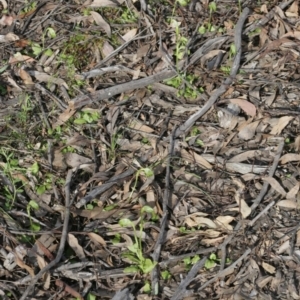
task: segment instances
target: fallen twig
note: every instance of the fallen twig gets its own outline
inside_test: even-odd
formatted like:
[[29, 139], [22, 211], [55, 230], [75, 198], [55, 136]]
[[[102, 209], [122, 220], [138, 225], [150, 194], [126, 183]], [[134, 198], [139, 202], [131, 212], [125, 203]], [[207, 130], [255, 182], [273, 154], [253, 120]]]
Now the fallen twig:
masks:
[[242, 30], [244, 23], [246, 20], [250, 11], [248, 8], [245, 8], [239, 19], [238, 23], [236, 24], [235, 31], [234, 41], [237, 52], [231, 70], [230, 75], [218, 89], [213, 93], [209, 99], [200, 110], [195, 113], [191, 116], [189, 118], [185, 123], [178, 128], [175, 134], [175, 138], [187, 132], [194, 124], [194, 123], [208, 111], [222, 94], [226, 92], [228, 88], [232, 83], [239, 69], [242, 50]]
[[63, 227], [62, 234], [58, 251], [55, 259], [42, 269], [40, 271], [32, 280], [30, 285], [27, 288], [20, 299], [21, 300], [25, 300], [28, 295], [34, 287], [37, 282], [42, 276], [59, 262], [61, 258], [64, 251], [65, 245], [67, 238], [67, 233], [69, 221], [70, 213], [70, 187], [72, 175], [72, 170], [69, 170], [67, 174], [66, 180], [65, 191], [65, 211], [64, 218], [65, 216]]
[[[173, 155], [174, 151], [174, 139], [172, 135], [171, 138], [169, 149], [169, 155], [167, 159], [166, 166], [165, 188], [164, 192], [163, 203], [163, 214], [161, 224], [160, 232], [153, 251], [152, 257], [154, 262], [158, 262], [160, 255], [162, 246], [165, 241], [166, 226], [168, 218], [168, 203], [170, 199], [171, 195], [170, 188], [170, 161]], [[159, 280], [158, 275], [158, 266], [156, 266], [153, 270], [151, 274], [152, 290], [154, 294], [157, 294], [158, 284]], [[173, 131], [173, 135], [175, 134], [176, 128], [176, 126]]]
[[[272, 166], [269, 171], [268, 175], [269, 177], [273, 177], [274, 175], [280, 159], [284, 146], [284, 140], [282, 140], [278, 147], [276, 154], [274, 158]], [[260, 203], [267, 192], [269, 185], [270, 184], [266, 181], [265, 181], [259, 195], [258, 196], [253, 202], [252, 206], [251, 207], [251, 212], [255, 211], [254, 210]]]
[[171, 299], [172, 300], [179, 300], [183, 298], [184, 297], [187, 290], [187, 286], [191, 283], [192, 280], [194, 280], [199, 270], [204, 267], [205, 262], [207, 258], [206, 256], [205, 256], [195, 264], [189, 272], [186, 277], [181, 283], [178, 287]]
[[[232, 239], [237, 231], [242, 227], [242, 222], [244, 221], [240, 220], [234, 229], [234, 233], [228, 236], [224, 241], [220, 247], [222, 253], [220, 265], [220, 270], [223, 270], [225, 265], [226, 257], [226, 248], [228, 244]], [[272, 166], [269, 171], [269, 172], [268, 176], [273, 177], [283, 150], [284, 145], [284, 141], [283, 141], [279, 144], [276, 155], [275, 155]], [[265, 181], [260, 193], [256, 199], [254, 201], [251, 207], [251, 211], [253, 212], [253, 211], [259, 204], [262, 200], [268, 189], [269, 185], [269, 183]]]
[[251, 250], [252, 249], [247, 249], [242, 256], [233, 263], [228, 267], [225, 269], [217, 273], [216, 276], [211, 279], [203, 284], [198, 290], [199, 291], [203, 290], [206, 287], [217, 280], [217, 279], [225, 276], [231, 272], [237, 265], [240, 262], [250, 254]]

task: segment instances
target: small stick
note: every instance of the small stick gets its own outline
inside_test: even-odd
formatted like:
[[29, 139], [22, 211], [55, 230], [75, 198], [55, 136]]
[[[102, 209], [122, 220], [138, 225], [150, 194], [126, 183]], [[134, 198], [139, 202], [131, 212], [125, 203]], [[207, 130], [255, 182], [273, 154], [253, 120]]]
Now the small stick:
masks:
[[[167, 161], [165, 183], [165, 187], [163, 201], [163, 216], [162, 218], [160, 232], [156, 243], [153, 252], [152, 257], [154, 262], [158, 262], [161, 253], [161, 249], [163, 244], [165, 241], [166, 226], [167, 224], [169, 212], [168, 214], [168, 203], [170, 199], [171, 195], [170, 186], [170, 162], [174, 152], [174, 138], [173, 138], [176, 130], [175, 126], [173, 130], [173, 136], [172, 134], [169, 149], [169, 155]], [[152, 288], [154, 295], [156, 295], [158, 291], [159, 278], [158, 277], [158, 266], [156, 266], [153, 270], [151, 274]]]
[[21, 300], [25, 300], [28, 295], [34, 287], [37, 282], [42, 276], [59, 262], [63, 254], [67, 237], [68, 226], [69, 222], [70, 212], [70, 187], [72, 175], [72, 170], [69, 170], [67, 174], [66, 180], [65, 191], [65, 217], [63, 227], [62, 234], [58, 251], [55, 259], [42, 269], [40, 271], [32, 280], [30, 285], [27, 288], [20, 299]]
[[187, 291], [187, 287], [190, 283], [193, 279], [194, 280], [198, 272], [205, 264], [207, 257], [205, 256], [195, 264], [189, 272], [184, 280], [183, 280], [174, 293], [174, 294], [171, 299], [172, 300], [178, 300], [182, 299]]
[[223, 277], [230, 273], [237, 265], [240, 262], [250, 254], [251, 250], [252, 249], [247, 249], [242, 256], [233, 263], [230, 266], [216, 274], [216, 276], [211, 279], [203, 284], [198, 290], [198, 292], [202, 290], [210, 284], [214, 282], [219, 278]]
[[207, 112], [214, 104], [221, 95], [227, 91], [228, 87], [232, 84], [235, 77], [239, 69], [240, 65], [241, 56], [242, 50], [242, 42], [241, 44], [242, 36], [242, 31], [243, 25], [247, 18], [250, 11], [248, 8], [245, 8], [239, 19], [238, 23], [236, 24], [235, 31], [234, 41], [237, 52], [231, 70], [230, 75], [218, 89], [213, 93], [209, 99], [200, 110], [195, 113], [182, 125], [178, 128], [175, 134], [175, 138], [185, 133], [193, 126], [195, 122]]
[[270, 209], [275, 203], [275, 201], [273, 201], [267, 205], [256, 217], [247, 224], [248, 226], [252, 227], [256, 221]]

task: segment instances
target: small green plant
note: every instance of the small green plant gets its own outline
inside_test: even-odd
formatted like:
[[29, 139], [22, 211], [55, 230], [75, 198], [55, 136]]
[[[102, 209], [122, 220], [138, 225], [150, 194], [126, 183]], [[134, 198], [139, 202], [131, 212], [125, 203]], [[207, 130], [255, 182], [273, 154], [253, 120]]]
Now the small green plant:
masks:
[[[180, 74], [180, 76], [177, 76], [172, 78], [165, 81], [166, 84], [178, 89], [179, 90], [177, 94], [177, 97], [182, 96], [187, 99], [192, 100], [196, 99], [198, 95], [204, 92], [204, 90], [202, 87], [198, 88], [192, 88], [194, 83], [195, 82], [197, 78], [195, 75], [189, 74], [185, 76]], [[185, 77], [185, 81], [189, 84], [182, 88], [181, 87], [184, 83], [183, 78]]]
[[32, 51], [35, 56], [37, 56], [41, 54], [43, 51], [47, 56], [51, 56], [53, 53], [54, 52], [50, 49], [45, 49], [45, 37], [47, 36], [52, 39], [56, 37], [56, 33], [54, 29], [48, 26], [42, 35], [42, 43], [41, 45], [37, 43], [33, 42], [31, 44]]
[[207, 24], [203, 24], [203, 25], [199, 27], [198, 32], [201, 34], [203, 34], [207, 32], [213, 32], [217, 30], [217, 29], [212, 23], [212, 16], [215, 11], [216, 13], [217, 8], [216, 1], [215, 3], [214, 1], [209, 3], [209, 20]]
[[230, 59], [234, 57], [237, 53], [237, 50], [235, 44], [231, 44], [230, 47], [229, 53], [229, 57]]
[[17, 193], [21, 193], [23, 192], [22, 185], [18, 184], [21, 183], [21, 179], [18, 178], [13, 175], [16, 171], [18, 172], [22, 172], [26, 171], [24, 169], [19, 167], [19, 162], [18, 160], [14, 158], [14, 156], [13, 152], [9, 152], [5, 150], [0, 148], [0, 156], [2, 156], [5, 162], [5, 163], [2, 164], [2, 168], [3, 172], [8, 178], [11, 183], [12, 183], [12, 187], [10, 187], [6, 185], [3, 186], [4, 191], [3, 192], [4, 195], [6, 200], [5, 207], [10, 210], [13, 206], [17, 196]]
[[183, 261], [187, 270], [190, 270], [193, 265], [200, 260], [200, 256], [198, 255], [193, 256], [195, 257], [187, 257], [183, 259]]
[[135, 13], [132, 11], [127, 7], [123, 8], [122, 9], [122, 13], [120, 17], [120, 23], [135, 23], [138, 19]]
[[171, 277], [171, 275], [169, 271], [167, 270], [165, 270], [161, 272], [161, 275], [164, 280], [169, 280]]
[[[200, 134], [201, 133], [199, 129], [197, 127], [193, 127], [190, 132], [190, 134], [186, 139], [186, 141], [188, 141], [192, 138]], [[195, 144], [201, 147], [204, 147], [204, 142], [200, 139], [196, 139], [195, 142]]]
[[37, 1], [31, 1], [33, 2], [25, 1], [25, 5], [26, 5], [24, 9], [20, 12], [23, 13], [27, 13], [32, 11], [36, 8], [37, 4]]
[[115, 234], [114, 238], [111, 240], [113, 244], [117, 244], [121, 242], [121, 235], [119, 234]]
[[99, 120], [100, 116], [99, 112], [95, 111], [85, 110], [83, 109], [80, 113], [79, 111], [77, 118], [75, 118], [74, 123], [75, 124], [80, 125], [87, 124], [91, 124], [96, 122]]
[[36, 193], [39, 195], [41, 195], [45, 193], [46, 191], [51, 189], [52, 187], [53, 180], [52, 176], [53, 175], [49, 173], [44, 176], [44, 182], [43, 180], [42, 184], [38, 185], [36, 189]]
[[[205, 261], [205, 268], [208, 269], [214, 268], [217, 264], [217, 262], [219, 262], [222, 260], [218, 258], [215, 253], [211, 253], [213, 254], [210, 254], [209, 258]], [[231, 261], [228, 257], [226, 260], [226, 263], [230, 263]]]
[[145, 258], [143, 254], [142, 242], [141, 237], [143, 230], [145, 213], [149, 213], [149, 212], [153, 213], [153, 209], [148, 206], [144, 206], [141, 211], [141, 220], [139, 226], [139, 232], [137, 232], [136, 227], [132, 221], [128, 219], [120, 219], [119, 224], [123, 227], [132, 227], [134, 232], [134, 241], [132, 245], [128, 245], [127, 247], [129, 251], [123, 254], [123, 257], [128, 259], [132, 264], [131, 266], [124, 269], [124, 273], [131, 272], [141, 272], [144, 274], [150, 273], [153, 269], [156, 266], [157, 262], [153, 262], [150, 258]]
[[143, 287], [143, 291], [146, 293], [150, 293], [151, 291], [151, 285], [149, 281], [146, 281]]
[[38, 203], [33, 200], [29, 201], [29, 202], [27, 206], [27, 212], [30, 222], [30, 229], [35, 232], [41, 231], [40, 230], [40, 225], [33, 222], [32, 223], [31, 212], [32, 209], [37, 210], [39, 207]]

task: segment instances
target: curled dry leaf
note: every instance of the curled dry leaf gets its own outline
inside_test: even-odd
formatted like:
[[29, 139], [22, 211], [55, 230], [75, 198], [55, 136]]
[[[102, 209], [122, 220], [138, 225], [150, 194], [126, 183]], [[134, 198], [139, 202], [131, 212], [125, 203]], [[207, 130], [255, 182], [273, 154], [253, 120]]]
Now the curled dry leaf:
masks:
[[296, 201], [294, 200], [283, 200], [279, 201], [276, 205], [280, 207], [293, 209], [297, 209], [298, 207], [298, 205]]
[[109, 56], [114, 50], [114, 49], [106, 40], [105, 43], [103, 45], [102, 52], [104, 56], [105, 57]]
[[12, 42], [15, 41], [19, 40], [19, 37], [13, 33], [11, 32], [9, 33], [8, 33], [5, 35], [0, 35], [0, 43]]
[[256, 109], [255, 105], [254, 105], [250, 102], [249, 101], [237, 98], [232, 98], [234, 99], [230, 99], [230, 102], [237, 105], [247, 114], [252, 117], [254, 117], [256, 114]]
[[68, 242], [70, 246], [74, 251], [80, 260], [86, 259], [85, 258], [85, 254], [83, 248], [79, 244], [77, 239], [74, 235], [69, 233], [68, 236]]
[[11, 16], [5, 15], [4, 14], [0, 20], [0, 25], [4, 26], [8, 26], [12, 25], [14, 18]]
[[270, 133], [270, 134], [277, 135], [281, 133], [283, 129], [287, 126], [290, 121], [294, 119], [294, 117], [286, 116], [279, 118], [278, 122], [277, 123], [273, 128]]
[[91, 11], [90, 13], [92, 16], [96, 24], [102, 28], [103, 28], [106, 33], [108, 37], [111, 37], [111, 29], [109, 25], [103, 18], [100, 14], [94, 11]]
[[230, 216], [220, 216], [216, 218], [215, 223], [223, 228], [227, 230], [233, 230], [233, 226], [232, 226], [228, 224], [234, 220], [234, 217]]
[[203, 216], [198, 216], [198, 213], [194, 213], [194, 214], [189, 215], [185, 217], [185, 224], [191, 227], [193, 227], [201, 225], [206, 226], [209, 228], [213, 228], [213, 229], [217, 228], [216, 224], [211, 220], [209, 218], [201, 217]]
[[25, 85], [32, 85], [34, 84], [31, 77], [24, 69], [20, 69], [19, 71], [19, 75], [23, 81]]
[[31, 57], [26, 55], [24, 55], [19, 52], [15, 53], [12, 58], [11, 56], [8, 63], [12, 64], [20, 62], [26, 62], [31, 63], [36, 61]]
[[273, 189], [279, 193], [284, 196], [286, 196], [286, 192], [285, 191], [276, 179], [272, 177], [264, 177], [263, 180], [269, 183]]
[[120, 5], [121, 4], [125, 1], [123, 0], [114, 1], [108, 0], [95, 0], [90, 4], [87, 6], [92, 7], [117, 7], [119, 2]]
[[296, 199], [296, 195], [298, 194], [299, 190], [299, 183], [298, 183], [294, 185], [286, 195], [286, 198], [292, 200]]
[[122, 36], [123, 40], [126, 42], [127, 42], [134, 38], [137, 32], [137, 28], [136, 28], [129, 30], [126, 34]]
[[105, 247], [106, 247], [106, 241], [99, 235], [95, 233], [91, 232], [89, 232], [88, 235], [93, 242], [97, 244], [99, 244]]
[[289, 162], [295, 161], [299, 161], [300, 159], [300, 155], [298, 154], [289, 153], [284, 155], [283, 155], [280, 160], [281, 164], [285, 164]]
[[251, 209], [247, 204], [243, 198], [240, 196], [242, 195], [239, 190], [235, 193], [235, 199], [237, 203], [239, 206], [241, 214], [244, 219], [248, 217], [251, 213]]
[[29, 74], [35, 77], [38, 81], [42, 82], [46, 82], [50, 84], [56, 84], [62, 86], [63, 86], [67, 89], [69, 89], [69, 88], [66, 82], [62, 79], [54, 77], [42, 72], [36, 71], [28, 71]]
[[273, 274], [276, 272], [275, 266], [274, 268], [272, 265], [271, 265], [267, 263], [263, 262], [262, 265], [262, 266], [268, 273]]
[[254, 137], [257, 126], [259, 125], [260, 121], [256, 121], [246, 125], [240, 129], [238, 135], [241, 139], [248, 140], [252, 139]]

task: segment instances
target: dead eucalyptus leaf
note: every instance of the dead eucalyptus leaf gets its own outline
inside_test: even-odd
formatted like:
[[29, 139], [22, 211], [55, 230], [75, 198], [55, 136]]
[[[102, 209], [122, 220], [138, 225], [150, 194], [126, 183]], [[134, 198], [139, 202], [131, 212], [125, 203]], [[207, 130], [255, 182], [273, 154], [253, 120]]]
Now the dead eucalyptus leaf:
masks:
[[289, 116], [285, 116], [280, 118], [279, 119], [277, 123], [273, 128], [270, 133], [270, 134], [277, 135], [281, 133], [283, 129], [287, 126], [290, 121], [294, 119], [294, 117]]
[[265, 177], [261, 179], [263, 179], [263, 180], [268, 182], [274, 190], [275, 190], [279, 193], [284, 196], [286, 196], [286, 192], [285, 191], [276, 179], [272, 177]]
[[298, 207], [298, 205], [296, 201], [292, 200], [283, 200], [279, 201], [276, 205], [280, 207], [293, 209], [297, 209]]
[[69, 233], [68, 236], [68, 242], [70, 246], [74, 251], [80, 260], [84, 260], [85, 258], [85, 254], [83, 248], [79, 244], [77, 239], [74, 235]]
[[254, 105], [250, 102], [246, 100], [237, 98], [232, 98], [234, 99], [230, 99], [230, 102], [237, 105], [247, 114], [252, 117], [254, 117], [256, 114], [256, 109], [255, 105]]
[[238, 135], [241, 139], [248, 140], [252, 139], [254, 137], [256, 129], [260, 122], [261, 121], [257, 121], [253, 122], [244, 126], [239, 132]]
[[299, 161], [300, 159], [300, 154], [289, 153], [284, 155], [283, 155], [280, 160], [281, 164], [285, 164], [289, 162], [295, 161]]
[[102, 28], [103, 28], [106, 33], [108, 37], [111, 37], [111, 30], [110, 26], [103, 18], [100, 14], [94, 11], [91, 11], [90, 13], [92, 16], [96, 24]]

